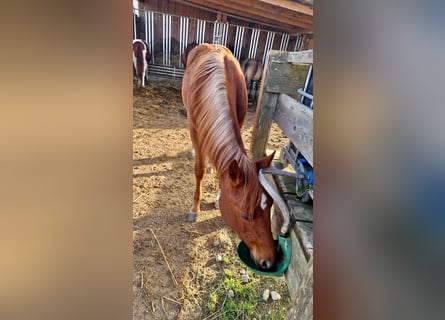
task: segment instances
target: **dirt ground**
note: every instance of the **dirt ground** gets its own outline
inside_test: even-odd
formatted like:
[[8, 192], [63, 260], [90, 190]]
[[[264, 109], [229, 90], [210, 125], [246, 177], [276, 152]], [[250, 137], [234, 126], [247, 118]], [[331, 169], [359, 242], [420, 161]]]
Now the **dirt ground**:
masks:
[[[227, 228], [214, 204], [217, 182], [214, 174], [209, 174], [204, 178], [202, 212], [195, 223], [186, 222], [185, 217], [192, 203], [194, 183], [192, 145], [189, 136], [187, 120], [180, 93], [181, 80], [177, 78], [158, 78], [150, 79], [146, 87], [140, 90], [134, 89], [133, 106], [133, 239], [134, 243], [133, 306], [133, 319], [218, 319], [208, 309], [207, 305], [209, 294], [220, 283], [224, 267], [235, 269], [244, 267], [236, 256], [235, 249], [239, 239], [235, 233]], [[247, 270], [251, 280], [259, 290], [258, 307], [263, 309], [264, 320], [273, 308], [286, 307], [289, 300], [286, 286], [282, 278], [258, 276]], [[278, 127], [272, 127], [268, 149], [279, 150], [287, 142]], [[243, 129], [243, 137], [246, 147], [249, 148], [254, 114], [254, 107], [250, 105]], [[262, 301], [261, 294], [266, 287], [278, 291], [283, 298], [280, 303]], [[217, 254], [224, 258], [224, 262], [216, 261]]]

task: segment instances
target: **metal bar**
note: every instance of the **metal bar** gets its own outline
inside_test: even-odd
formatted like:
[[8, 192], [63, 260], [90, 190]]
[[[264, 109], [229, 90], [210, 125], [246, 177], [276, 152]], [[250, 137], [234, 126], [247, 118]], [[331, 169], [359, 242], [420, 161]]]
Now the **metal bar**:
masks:
[[165, 14], [162, 14], [162, 61], [163, 61], [162, 63], [165, 67], [166, 63], [166, 55], [165, 57], [166, 49], [166, 30]]
[[296, 92], [302, 95], [300, 102], [303, 103], [305, 97], [311, 100], [310, 106], [309, 106], [312, 110], [313, 108], [313, 95], [312, 95], [308, 93], [307, 92], [312, 75], [312, 73], [313, 65], [311, 64], [308, 71], [307, 76], [305, 80], [304, 88], [296, 90], [298, 91]]
[[168, 49], [167, 53], [168, 61], [167, 65], [171, 66], [171, 38], [172, 40], [171, 31], [171, 15], [168, 15]]
[[313, 65], [311, 64], [308, 71], [304, 86], [304, 89], [302, 89], [306, 92], [308, 89], [309, 84], [312, 71]]
[[149, 12], [145, 11], [146, 15], [147, 27], [146, 32], [148, 35], [148, 40], [147, 42], [150, 49], [151, 55], [151, 63], [154, 63], [154, 14], [153, 12]]
[[189, 18], [185, 18], [186, 20], [185, 36], [184, 41], [185, 39], [184, 45], [184, 49], [185, 49], [188, 43], [188, 39], [189, 23]]
[[287, 51], [288, 43], [289, 45], [289, 40], [290, 36], [287, 34], [282, 34], [281, 42], [280, 45], [280, 49], [278, 50], [283, 51]]
[[[180, 40], [179, 53], [181, 57], [188, 43], [188, 34], [189, 22], [189, 18], [185, 17], [180, 17]], [[179, 59], [179, 67], [183, 68], [183, 65], [181, 59]]]
[[303, 35], [301, 34], [297, 37], [295, 46], [294, 48], [294, 51], [300, 51]]
[[262, 63], [264, 65], [267, 54], [272, 48], [275, 35], [275, 32], [268, 32], [267, 34], [265, 47], [264, 50], [263, 54]]
[[[179, 26], [180, 24], [179, 31], [179, 55], [181, 58], [184, 49], [183, 48], [183, 17], [180, 17]], [[182, 67], [182, 64], [181, 59], [180, 57], [178, 64], [179, 67]]]
[[257, 51], [258, 42], [260, 33], [260, 30], [258, 29], [252, 29], [251, 42], [250, 42], [248, 58], [253, 58], [255, 59]]
[[227, 40], [227, 35], [228, 23], [220, 22], [219, 21], [215, 21], [214, 25], [213, 34], [213, 44], [220, 44], [226, 46]]
[[162, 66], [155, 65], [149, 64], [148, 69], [150, 74], [154, 74], [166, 76], [170, 76], [175, 77], [182, 78], [184, 73], [184, 69], [179, 69], [181, 68]]
[[137, 9], [133, 8], [133, 33], [134, 31], [133, 39], [136, 39], [137, 38], [136, 25], [137, 19], [136, 10]]
[[149, 43], [148, 38], [148, 27], [147, 14], [148, 16], [147, 11], [144, 11], [145, 28], [145, 40], [147, 44]]
[[273, 188], [263, 174], [280, 175], [287, 175], [292, 173], [272, 168], [266, 168], [264, 169], [260, 169], [258, 174], [258, 178], [260, 183], [263, 187], [267, 188], [266, 190], [273, 199], [275, 203], [281, 211], [283, 220], [280, 232], [281, 236], [286, 236], [289, 228], [290, 220], [290, 213], [286, 203], [278, 192]]
[[236, 29], [235, 42], [234, 47], [234, 51], [235, 57], [239, 60], [241, 59], [242, 47], [245, 27], [237, 26]]
[[226, 21], [225, 23], [222, 23], [222, 42], [221, 44], [225, 46], [227, 46], [227, 42], [228, 30], [229, 25]]
[[313, 100], [313, 95], [310, 94], [306, 92], [301, 88], [299, 88], [298, 90], [297, 88], [297, 93], [309, 99]]
[[200, 44], [204, 42], [205, 40], [205, 31], [206, 21], [202, 20], [197, 20], [197, 34], [196, 39], [197, 37], [197, 43]]
[[171, 15], [167, 14], [163, 14], [162, 18], [163, 22], [163, 65], [168, 66], [170, 66], [171, 46]]
[[220, 27], [218, 21], [215, 21], [213, 31], [213, 36], [212, 43], [215, 44], [219, 44], [220, 42], [220, 33], [219, 31]]

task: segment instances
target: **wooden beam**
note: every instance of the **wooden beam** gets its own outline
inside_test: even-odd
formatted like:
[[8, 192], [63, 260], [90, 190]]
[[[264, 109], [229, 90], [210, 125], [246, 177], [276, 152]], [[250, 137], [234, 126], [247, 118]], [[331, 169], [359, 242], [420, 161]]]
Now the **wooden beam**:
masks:
[[296, 2], [285, 0], [257, 0], [256, 2], [277, 6], [283, 8], [304, 14], [306, 15], [313, 16], [313, 9], [310, 7]]
[[271, 93], [285, 93], [291, 95], [296, 95], [298, 89], [303, 87], [305, 82], [306, 78], [310, 65], [308, 64], [291, 64], [285, 61], [272, 61], [270, 65], [270, 71], [268, 76], [270, 79], [265, 86], [265, 91]]
[[283, 131], [283, 132], [293, 143], [310, 164], [313, 167], [313, 110], [285, 94], [280, 94], [278, 100], [275, 114], [274, 115], [274, 120]]
[[[207, 0], [204, 2], [220, 5], [222, 4], [234, 13], [240, 15], [246, 13], [275, 21], [308, 29], [312, 29], [313, 20], [311, 16], [303, 14], [299, 12], [271, 5], [263, 4], [259, 3], [259, 1], [249, 1], [227, 0], [223, 2], [219, 0]], [[202, 3], [202, 0], [198, 1]]]
[[224, 1], [216, 0], [183, 0], [187, 3], [192, 3], [199, 6], [215, 10], [224, 11], [230, 14], [241, 17], [248, 17], [253, 20], [257, 20], [260, 22], [265, 22], [274, 23], [278, 25], [287, 25], [303, 29], [307, 31], [312, 31], [313, 27], [313, 20], [312, 16], [295, 11], [266, 4], [259, 4], [258, 1], [241, 1], [228, 0]]
[[293, 63], [306, 64], [312, 64], [313, 62], [313, 51], [312, 49], [310, 50], [301, 51], [295, 52], [289, 52], [287, 59], [287, 62]]

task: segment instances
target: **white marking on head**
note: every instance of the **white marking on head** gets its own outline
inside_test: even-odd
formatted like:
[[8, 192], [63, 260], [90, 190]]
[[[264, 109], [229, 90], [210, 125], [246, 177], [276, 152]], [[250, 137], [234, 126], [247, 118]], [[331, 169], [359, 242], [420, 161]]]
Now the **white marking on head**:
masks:
[[263, 192], [262, 194], [261, 203], [261, 207], [264, 211], [266, 209], [267, 205], [267, 198], [265, 194]]

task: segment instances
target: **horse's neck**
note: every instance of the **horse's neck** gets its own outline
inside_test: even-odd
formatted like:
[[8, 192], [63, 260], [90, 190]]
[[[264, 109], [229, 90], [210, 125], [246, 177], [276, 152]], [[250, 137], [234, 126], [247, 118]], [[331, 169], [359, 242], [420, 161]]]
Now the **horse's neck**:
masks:
[[236, 160], [239, 167], [243, 172], [250, 166], [249, 164], [251, 161], [247, 155], [245, 149], [244, 145], [239, 143], [235, 144], [231, 143], [233, 144], [227, 145], [221, 145], [216, 148], [213, 156], [215, 157], [211, 160], [217, 172], [221, 174], [227, 171], [228, 167], [233, 160]]

